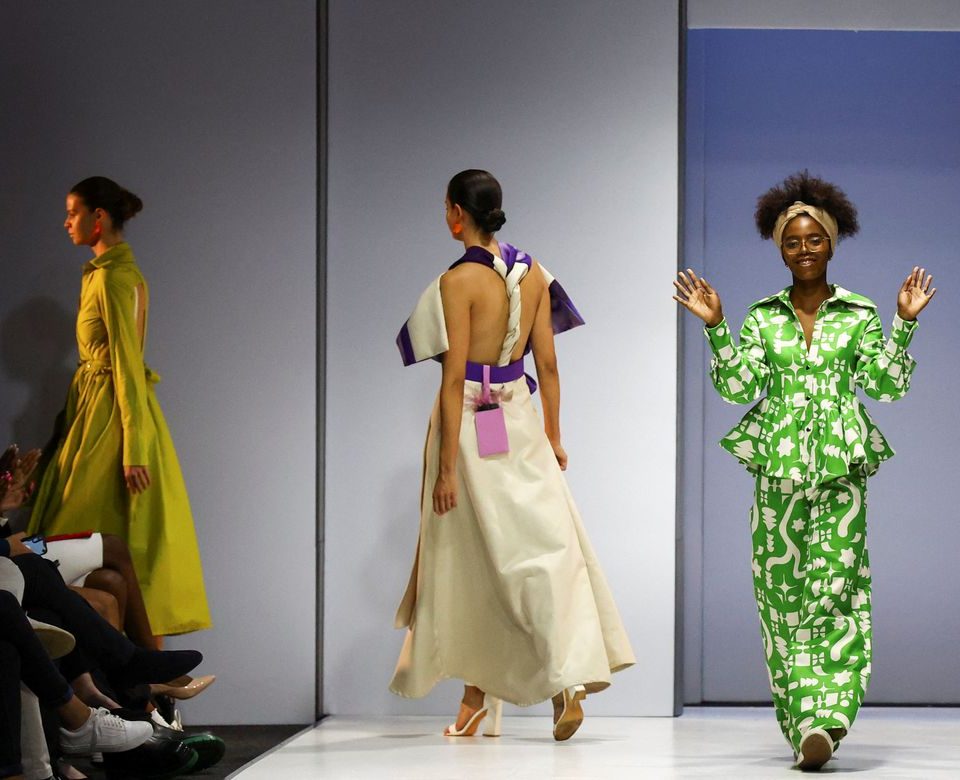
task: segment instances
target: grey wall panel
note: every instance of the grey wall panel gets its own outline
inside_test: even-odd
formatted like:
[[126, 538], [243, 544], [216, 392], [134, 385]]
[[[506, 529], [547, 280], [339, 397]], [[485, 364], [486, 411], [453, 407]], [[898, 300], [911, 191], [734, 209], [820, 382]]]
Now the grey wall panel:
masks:
[[444, 187], [451, 174], [466, 167], [487, 167], [503, 182], [508, 222], [501, 235], [531, 252], [558, 276], [579, 305], [589, 325], [557, 339], [563, 383], [563, 436], [571, 457], [569, 479], [641, 662], [590, 703], [591, 714], [671, 714], [673, 707], [676, 315], [668, 291], [676, 259], [678, 7], [674, 2], [583, 4], [569, 0], [545, 6], [504, 1], [457, 3], [336, 0], [330, 4], [329, 319], [326, 564], [325, 697], [330, 713], [453, 713], [461, 692], [457, 682], [445, 683], [421, 703], [396, 699], [386, 689], [403, 636], [390, 628], [416, 545], [421, 450], [427, 417], [440, 380], [436, 364], [402, 368], [393, 339], [424, 286], [459, 255], [443, 224]]
[[208, 657], [200, 671], [219, 673], [219, 683], [184, 708], [187, 723], [308, 722], [314, 714], [315, 288], [316, 250], [315, 7], [307, 0], [132, 3], [115, 0], [93, 3], [4, 2], [0, 9], [5, 37], [0, 53], [0, 147], [4, 185], [0, 194], [0, 254], [5, 281], [0, 289], [0, 396], [0, 436], [25, 446], [44, 443], [65, 396], [74, 361], [73, 322], [85, 250], [73, 248], [61, 227], [66, 189], [85, 175], [108, 174], [139, 194], [147, 205], [126, 232], [151, 287], [152, 308], [146, 360], [165, 378], [158, 388], [190, 489], [215, 629], [170, 641], [170, 647], [198, 646]]

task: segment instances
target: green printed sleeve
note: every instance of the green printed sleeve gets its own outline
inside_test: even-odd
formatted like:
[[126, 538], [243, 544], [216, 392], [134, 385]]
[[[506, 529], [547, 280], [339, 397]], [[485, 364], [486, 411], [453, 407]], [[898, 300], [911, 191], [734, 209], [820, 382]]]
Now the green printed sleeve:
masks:
[[741, 329], [739, 346], [734, 344], [727, 319], [723, 320], [713, 328], [705, 327], [704, 331], [713, 353], [710, 369], [711, 380], [722, 398], [727, 402], [737, 404], [748, 403], [757, 399], [766, 387], [770, 374], [761, 337], [759, 325], [755, 312], [750, 311]]
[[911, 378], [916, 362], [907, 351], [918, 324], [916, 320], [906, 321], [895, 315], [890, 337], [884, 342], [882, 327], [878, 316], [874, 311], [861, 336], [857, 351], [856, 382], [869, 397], [884, 402], [890, 402], [900, 399], [908, 392]]

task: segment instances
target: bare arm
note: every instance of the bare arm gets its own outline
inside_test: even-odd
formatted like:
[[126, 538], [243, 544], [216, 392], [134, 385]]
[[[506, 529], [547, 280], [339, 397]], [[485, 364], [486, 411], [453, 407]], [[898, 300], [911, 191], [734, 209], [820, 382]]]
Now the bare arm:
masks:
[[[544, 281], [531, 333], [531, 342], [540, 390], [544, 421], [544, 428], [562, 470], [566, 469], [567, 457], [561, 443], [559, 412], [560, 408], [560, 385], [551, 315], [551, 303], [549, 293]], [[540, 274], [538, 264], [535, 271]]]
[[460, 274], [450, 272], [441, 276], [440, 287], [449, 345], [448, 351], [444, 354], [440, 394], [440, 438], [439, 471], [433, 494], [434, 511], [441, 516], [457, 505], [456, 463], [458, 454], [466, 365], [470, 341], [470, 315], [471, 303], [467, 286]]

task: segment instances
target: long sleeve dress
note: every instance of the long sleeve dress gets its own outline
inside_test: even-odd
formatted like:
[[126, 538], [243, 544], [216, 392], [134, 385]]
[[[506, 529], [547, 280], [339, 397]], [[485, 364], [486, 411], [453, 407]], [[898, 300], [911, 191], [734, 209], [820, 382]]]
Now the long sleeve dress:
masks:
[[[76, 533], [90, 530], [117, 535], [128, 543], [154, 633], [158, 635], [178, 634], [211, 627], [197, 542], [188, 496], [176, 453], [153, 387], [160, 378], [145, 365], [143, 356], [149, 306], [148, 289], [128, 243], [122, 242], [84, 265], [77, 323], [79, 365], [68, 391], [63, 432], [52, 460], [43, 475], [30, 520], [29, 532], [50, 535]], [[137, 465], [149, 468], [151, 486], [135, 497], [125, 486], [123, 467]]]
[[917, 323], [895, 319], [890, 338], [885, 341], [874, 302], [836, 286], [818, 311], [809, 348], [789, 296], [791, 287], [752, 304], [741, 331], [739, 346], [735, 344], [726, 321], [705, 330], [712, 351], [711, 378], [719, 394], [730, 403], [748, 403], [767, 393], [720, 442], [756, 476], [755, 498], [750, 517], [753, 546], [753, 579], [775, 710], [784, 736], [797, 751], [802, 735], [811, 728], [849, 730], [864, 697], [871, 670], [871, 582], [866, 536], [866, 480], [893, 451], [855, 394], [857, 386], [877, 401], [894, 401], [907, 393], [915, 362], [906, 351]]

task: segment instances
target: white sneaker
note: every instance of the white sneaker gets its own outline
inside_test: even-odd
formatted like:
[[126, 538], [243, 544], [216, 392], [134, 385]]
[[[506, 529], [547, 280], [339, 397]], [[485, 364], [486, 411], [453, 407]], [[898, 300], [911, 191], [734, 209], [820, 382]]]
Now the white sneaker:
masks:
[[97, 752], [104, 753], [121, 752], [133, 749], [147, 741], [154, 734], [151, 723], [144, 721], [126, 721], [103, 708], [93, 709], [86, 723], [75, 731], [59, 728], [59, 740], [61, 749], [65, 755], [85, 755]]

